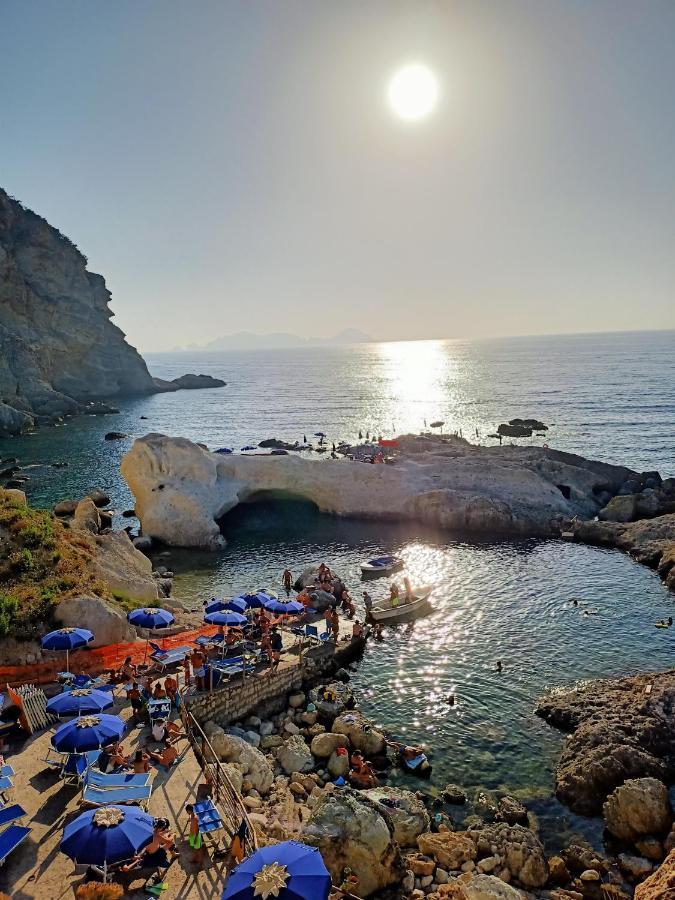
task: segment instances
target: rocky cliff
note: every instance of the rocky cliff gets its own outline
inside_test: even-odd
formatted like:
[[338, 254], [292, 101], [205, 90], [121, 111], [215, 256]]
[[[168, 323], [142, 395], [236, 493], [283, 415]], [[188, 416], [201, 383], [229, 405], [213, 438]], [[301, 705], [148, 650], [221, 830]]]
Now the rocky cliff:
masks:
[[204, 376], [192, 383], [155, 382], [138, 352], [126, 342], [124, 333], [111, 322], [110, 295], [103, 277], [87, 271], [87, 260], [72, 242], [38, 215], [27, 209], [0, 188], [0, 436], [29, 430], [34, 424], [81, 412], [90, 401], [189, 387], [216, 387], [225, 383]]

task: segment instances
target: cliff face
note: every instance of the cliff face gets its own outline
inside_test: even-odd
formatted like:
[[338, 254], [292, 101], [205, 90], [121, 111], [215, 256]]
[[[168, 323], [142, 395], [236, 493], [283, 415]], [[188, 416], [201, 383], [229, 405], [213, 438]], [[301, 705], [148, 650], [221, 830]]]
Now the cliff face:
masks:
[[29, 428], [37, 421], [80, 411], [84, 402], [132, 394], [150, 393], [157, 390], [144, 361], [137, 351], [126, 342], [123, 332], [111, 322], [110, 295], [102, 276], [86, 271], [87, 260], [73, 244], [56, 229], [0, 189], [0, 433], [16, 433]]

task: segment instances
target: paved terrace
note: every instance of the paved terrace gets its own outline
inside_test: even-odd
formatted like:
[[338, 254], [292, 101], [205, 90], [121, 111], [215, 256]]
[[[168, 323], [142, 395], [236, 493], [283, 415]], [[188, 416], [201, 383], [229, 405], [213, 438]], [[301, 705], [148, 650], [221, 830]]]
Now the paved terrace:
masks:
[[[16, 900], [54, 900], [73, 897], [74, 890], [82, 881], [83, 868], [78, 867], [77, 874], [72, 860], [60, 852], [59, 845], [65, 825], [85, 808], [78, 805], [82, 795], [81, 788], [64, 784], [55, 771], [47, 768], [43, 761], [49, 752], [52, 730], [47, 730], [28, 739], [20, 752], [7, 757], [16, 770], [15, 786], [10, 796], [11, 801], [20, 803], [28, 813], [23, 822], [32, 828], [32, 833], [9, 857], [0, 871], [0, 889]], [[163, 900], [209, 900], [221, 896], [225, 875], [224, 862], [205, 857], [204, 869], [200, 871], [190, 862], [192, 853], [187, 843], [187, 818], [183, 807], [195, 798], [198, 784], [204, 780], [199, 765], [187, 739], [176, 744], [181, 756], [170, 770], [151, 768], [155, 773], [154, 786], [148, 809], [149, 814], [166, 817], [177, 836], [177, 846], [181, 856], [172, 864], [168, 874], [168, 890], [162, 893]], [[146, 875], [120, 875], [120, 883], [128, 887], [126, 897], [148, 899], [143, 890]], [[149, 727], [131, 729], [123, 743], [127, 752], [144, 744], [149, 734]], [[119, 711], [118, 702], [112, 711], [126, 719], [129, 715], [128, 707]]]

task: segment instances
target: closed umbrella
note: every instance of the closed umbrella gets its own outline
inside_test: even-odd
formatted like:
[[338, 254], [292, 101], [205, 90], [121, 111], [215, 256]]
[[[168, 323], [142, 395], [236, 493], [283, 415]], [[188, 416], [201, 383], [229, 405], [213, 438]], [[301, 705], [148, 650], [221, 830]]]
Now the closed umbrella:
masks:
[[125, 724], [118, 716], [105, 714], [83, 716], [65, 723], [56, 730], [51, 740], [52, 746], [56, 751], [66, 753], [84, 753], [104, 747], [120, 739], [125, 732]]
[[[149, 630], [156, 630], [168, 627], [174, 623], [175, 619], [173, 615], [168, 611], [162, 608], [147, 607], [134, 610], [127, 615], [128, 620], [132, 625]], [[148, 640], [146, 640], [146, 645], [145, 658], [147, 658]]]
[[296, 615], [304, 612], [305, 608], [302, 603], [294, 600], [285, 600], [278, 598], [271, 598], [263, 604], [265, 609], [279, 615]]
[[130, 860], [151, 842], [153, 836], [154, 822], [153, 817], [134, 806], [110, 806], [84, 812], [66, 826], [60, 847], [61, 851], [71, 858], [77, 864], [98, 866], [103, 868], [104, 881], [107, 880], [107, 872], [108, 866]]
[[331, 889], [331, 878], [318, 849], [292, 840], [259, 849], [237, 866], [228, 879], [222, 900], [287, 900], [327, 900]]
[[54, 630], [41, 638], [41, 645], [43, 649], [54, 651], [65, 651], [67, 660], [66, 665], [66, 670], [69, 671], [69, 654], [70, 650], [81, 648], [94, 639], [93, 633], [87, 629], [71, 627]]
[[60, 717], [69, 716], [77, 716], [100, 713], [112, 706], [114, 701], [111, 693], [88, 688], [82, 688], [64, 692], [53, 697], [47, 702], [47, 711]]

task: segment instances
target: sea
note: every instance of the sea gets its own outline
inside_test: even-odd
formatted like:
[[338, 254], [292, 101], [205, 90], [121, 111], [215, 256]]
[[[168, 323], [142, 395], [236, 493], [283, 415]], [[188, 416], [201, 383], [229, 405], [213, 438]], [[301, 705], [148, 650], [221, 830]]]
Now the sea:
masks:
[[[652, 572], [621, 553], [551, 540], [505, 540], [501, 537], [442, 533], [409, 523], [383, 524], [330, 518], [306, 503], [279, 501], [237, 508], [222, 523], [228, 546], [215, 553], [185, 550], [171, 552], [175, 595], [196, 609], [204, 599], [262, 587], [278, 588], [283, 568], [298, 571], [322, 559], [343, 576], [358, 602], [362, 594], [360, 561], [386, 552], [403, 556], [412, 583], [433, 583], [433, 614], [410, 625], [387, 628], [384, 642], [370, 645], [351, 680], [362, 710], [392, 737], [427, 746], [434, 772], [426, 789], [434, 793], [450, 781], [476, 791], [508, 791], [524, 799], [537, 817], [546, 843], [554, 849], [576, 833], [598, 845], [602, 823], [574, 816], [554, 799], [553, 772], [565, 737], [533, 715], [540, 695], [589, 679], [672, 667], [675, 630], [654, 629], [654, 622], [674, 613], [674, 598]], [[120, 401], [118, 416], [84, 417], [22, 437], [0, 440], [0, 458], [17, 457], [29, 478], [25, 488], [33, 504], [45, 505], [101, 487], [109, 493], [118, 514], [134, 502], [119, 473], [119, 462], [136, 437], [156, 431], [238, 451], [267, 437], [302, 441], [324, 431], [329, 442], [428, 430], [432, 422], [444, 422], [435, 430], [490, 444], [498, 424], [515, 417], [539, 419], [549, 426], [545, 434], [521, 440], [669, 476], [675, 476], [675, 331], [480, 340], [392, 342], [348, 346], [219, 353], [184, 352], [145, 355], [152, 374], [167, 379], [192, 371], [225, 379], [226, 388], [157, 395]], [[376, 580], [367, 587], [376, 599], [386, 593], [387, 580]], [[129, 435], [121, 441], [104, 441], [104, 433], [113, 430]], [[393, 777], [414, 790], [421, 785], [399, 773]]]

